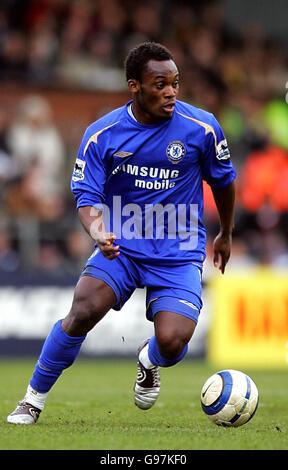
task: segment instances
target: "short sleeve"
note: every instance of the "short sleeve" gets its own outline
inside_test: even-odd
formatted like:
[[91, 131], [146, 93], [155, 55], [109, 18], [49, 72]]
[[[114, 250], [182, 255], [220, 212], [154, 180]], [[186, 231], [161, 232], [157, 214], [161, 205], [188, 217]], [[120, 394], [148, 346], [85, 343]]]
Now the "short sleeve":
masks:
[[229, 148], [224, 134], [216, 118], [212, 115], [211, 123], [206, 126], [205, 140], [204, 142], [202, 154], [202, 175], [204, 180], [213, 188], [219, 188], [227, 186], [236, 178], [236, 172], [231, 161]]
[[75, 163], [71, 180], [71, 190], [75, 197], [77, 205], [77, 208], [85, 206], [93, 206], [101, 209], [105, 198], [104, 189], [106, 181], [107, 170], [104, 159], [99, 154], [99, 146], [93, 142], [89, 142], [86, 131], [79, 149]]

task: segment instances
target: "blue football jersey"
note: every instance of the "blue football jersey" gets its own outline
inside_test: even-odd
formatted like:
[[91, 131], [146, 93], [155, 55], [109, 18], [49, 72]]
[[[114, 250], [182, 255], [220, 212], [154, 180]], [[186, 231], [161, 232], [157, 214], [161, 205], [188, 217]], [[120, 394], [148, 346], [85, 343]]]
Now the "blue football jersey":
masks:
[[103, 210], [106, 231], [115, 233], [117, 239], [115, 243], [120, 245], [120, 251], [140, 261], [173, 265], [189, 261], [202, 263], [205, 257], [206, 232], [203, 223], [203, 179], [213, 188], [220, 188], [228, 185], [235, 179], [236, 173], [231, 161], [226, 139], [218, 122], [212, 114], [178, 100], [171, 119], [164, 120], [157, 124], [145, 125], [138, 122], [129, 114], [128, 109], [130, 102], [102, 117], [87, 128], [78, 152], [72, 177], [71, 188], [77, 202], [77, 207], [92, 206]]

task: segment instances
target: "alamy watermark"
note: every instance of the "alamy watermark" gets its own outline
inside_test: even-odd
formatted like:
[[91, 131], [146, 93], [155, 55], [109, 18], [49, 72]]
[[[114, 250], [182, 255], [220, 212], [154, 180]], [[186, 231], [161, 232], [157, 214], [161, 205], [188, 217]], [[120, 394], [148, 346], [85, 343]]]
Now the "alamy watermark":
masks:
[[198, 204], [176, 204], [168, 203], [164, 205], [160, 204], [145, 204], [142, 206], [136, 203], [122, 204], [122, 196], [113, 196], [112, 208], [105, 204], [91, 208], [91, 216], [94, 220], [90, 228], [92, 238], [95, 238], [95, 234], [103, 232], [110, 233], [114, 233], [117, 237], [128, 240], [137, 239], [155, 240], [172, 239], [179, 240], [179, 250], [192, 250], [196, 248], [198, 244]]

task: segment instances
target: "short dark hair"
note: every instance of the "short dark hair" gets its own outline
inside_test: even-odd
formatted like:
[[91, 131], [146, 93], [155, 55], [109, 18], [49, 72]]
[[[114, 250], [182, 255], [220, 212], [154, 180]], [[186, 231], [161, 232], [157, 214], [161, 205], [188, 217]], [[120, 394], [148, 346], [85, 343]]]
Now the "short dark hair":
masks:
[[163, 61], [168, 60], [174, 60], [172, 55], [168, 49], [162, 45], [158, 43], [154, 42], [144, 42], [135, 47], [131, 50], [126, 58], [125, 62], [125, 66], [126, 80], [135, 79], [141, 81], [143, 71], [144, 71], [149, 60]]

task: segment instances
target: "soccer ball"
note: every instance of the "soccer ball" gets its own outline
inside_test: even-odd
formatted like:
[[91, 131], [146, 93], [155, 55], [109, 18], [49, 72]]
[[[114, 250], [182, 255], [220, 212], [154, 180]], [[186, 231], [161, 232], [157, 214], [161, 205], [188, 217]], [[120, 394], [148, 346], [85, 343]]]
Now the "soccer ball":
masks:
[[259, 398], [257, 387], [251, 378], [243, 372], [235, 370], [229, 369], [220, 371], [209, 377], [203, 386], [201, 393], [201, 403], [203, 411], [212, 422], [219, 426], [238, 427], [248, 422], [253, 416], [257, 409]]

